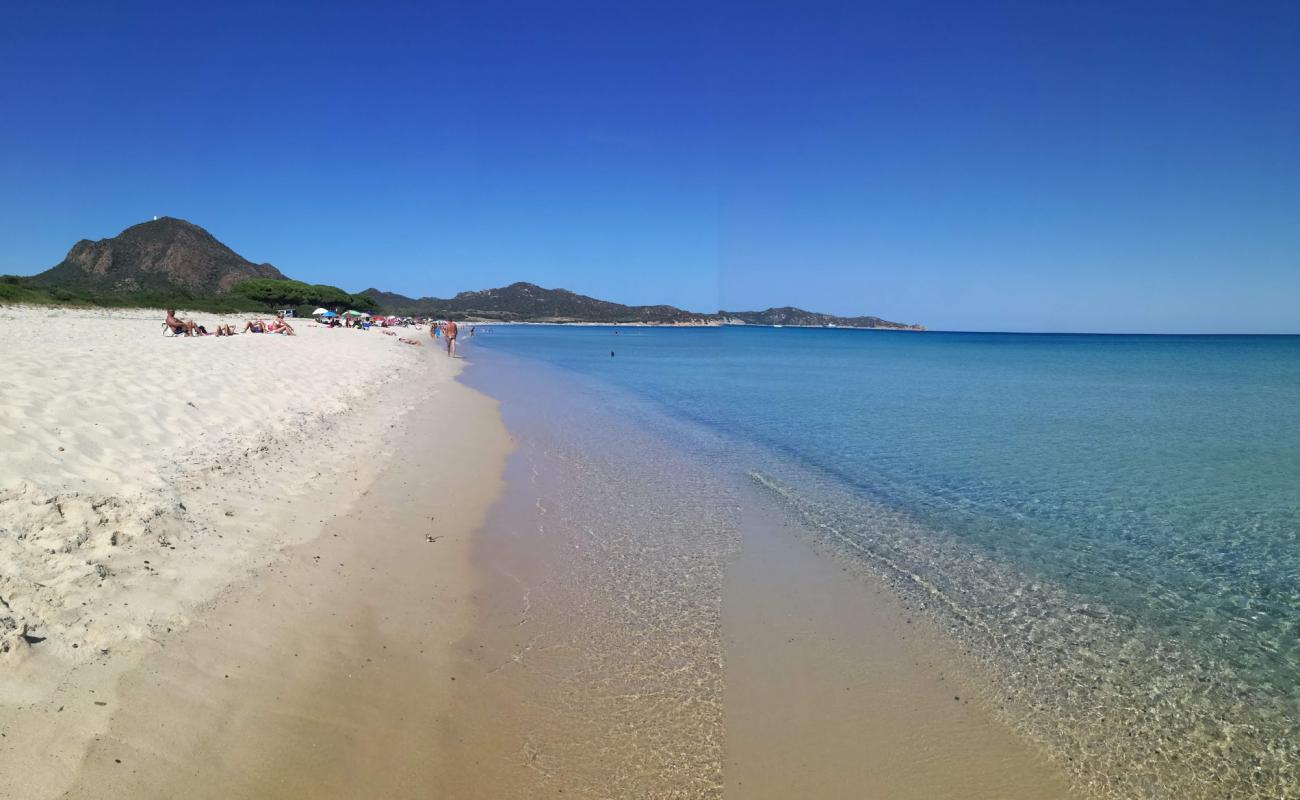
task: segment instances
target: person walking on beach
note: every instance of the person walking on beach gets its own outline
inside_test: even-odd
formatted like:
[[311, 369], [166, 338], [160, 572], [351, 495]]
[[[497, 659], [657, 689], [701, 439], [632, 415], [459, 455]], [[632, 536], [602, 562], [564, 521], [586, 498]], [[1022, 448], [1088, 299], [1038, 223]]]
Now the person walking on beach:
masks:
[[447, 352], [450, 357], [455, 358], [456, 342], [458, 331], [457, 324], [453, 321], [449, 320], [446, 324], [445, 336], [447, 343]]

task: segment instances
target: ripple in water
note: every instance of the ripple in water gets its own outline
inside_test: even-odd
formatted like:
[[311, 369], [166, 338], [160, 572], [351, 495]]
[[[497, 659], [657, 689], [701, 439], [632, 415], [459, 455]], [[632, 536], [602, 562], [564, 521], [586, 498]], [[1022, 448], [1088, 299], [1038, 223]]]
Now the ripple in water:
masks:
[[703, 462], [685, 456], [670, 443], [568, 391], [571, 386], [514, 368], [506, 374], [477, 368], [471, 377], [503, 400], [503, 416], [521, 446], [512, 464], [506, 505], [494, 513], [485, 536], [495, 539], [495, 568], [508, 585], [492, 594], [520, 596], [519, 605], [490, 620], [490, 626], [504, 631], [505, 646], [490, 647], [483, 692], [456, 715], [504, 720], [505, 753], [495, 762], [528, 768], [497, 771], [501, 796], [702, 798], [721, 797], [723, 761], [721, 599], [725, 566], [738, 544], [736, 499]]
[[767, 474], [753, 473], [751, 477], [830, 541], [871, 566], [911, 605], [928, 613], [969, 649], [995, 693], [989, 705], [1003, 710], [1010, 722], [1047, 748], [1084, 789], [1104, 798], [1280, 799], [1300, 796], [1300, 741], [1295, 699], [1268, 692], [1268, 685], [1246, 680], [1229, 664], [1186, 651], [1126, 613], [1073, 595], [1050, 583], [1029, 576], [922, 526], [903, 514], [870, 504], [854, 493], [834, 497], [835, 488], [820, 485], [818, 501]]

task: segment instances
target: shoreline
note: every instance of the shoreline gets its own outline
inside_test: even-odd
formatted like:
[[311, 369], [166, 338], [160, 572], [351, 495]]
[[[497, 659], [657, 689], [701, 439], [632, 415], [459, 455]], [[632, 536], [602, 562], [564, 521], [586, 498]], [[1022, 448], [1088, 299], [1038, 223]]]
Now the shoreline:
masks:
[[[785, 797], [811, 792], [822, 798], [858, 798], [866, 786], [892, 798], [960, 796], [1038, 800], [1073, 797], [1067, 775], [987, 708], [986, 688], [918, 614], [909, 614], [880, 579], [829, 551], [788, 512], [753, 487], [721, 476], [695, 455], [685, 456], [655, 432], [661, 423], [603, 410], [609, 397], [573, 399], [563, 412], [552, 406], [556, 373], [513, 360], [476, 366], [470, 382], [501, 398], [506, 424], [522, 444], [507, 471], [507, 489], [478, 545], [478, 561], [494, 578], [476, 604], [482, 622], [458, 649], [477, 676], [462, 699], [460, 716], [495, 719], [499, 728], [457, 737], [466, 778], [457, 797], [526, 796], [563, 790], [565, 796], [600, 797], [599, 787], [621, 786], [634, 796]], [[683, 695], [671, 695], [645, 654], [684, 651], [706, 642], [715, 649], [716, 676], [697, 666], [700, 683]], [[683, 750], [674, 761], [683, 772], [659, 772], [653, 742], [687, 735], [697, 743], [694, 758]], [[689, 486], [722, 515], [710, 518], [651, 486]], [[632, 605], [617, 609], [610, 627], [588, 599], [609, 594]], [[584, 761], [593, 751], [613, 760], [635, 758], [642, 775], [630, 779], [615, 765]], [[666, 564], [698, 564], [697, 578], [655, 578]], [[597, 495], [618, 494], [618, 506], [574, 496], [565, 489], [581, 483]], [[660, 607], [691, 607], [692, 626], [658, 618]], [[599, 680], [584, 671], [588, 648], [602, 662]], [[612, 464], [604, 453], [633, 449], [636, 461]], [[709, 553], [677, 543], [684, 525]], [[612, 703], [605, 684], [637, 688]], [[600, 651], [615, 642], [625, 654], [609, 661]], [[683, 710], [693, 707], [711, 712], [691, 718]], [[713, 763], [706, 744], [722, 746]], [[674, 696], [672, 714], [662, 704]]]
[[677, 456], [653, 433], [612, 417], [567, 383], [535, 375], [531, 364], [512, 359], [504, 369], [493, 355], [484, 355], [465, 376], [470, 385], [499, 399], [506, 425], [519, 444], [507, 467], [505, 490], [476, 543], [474, 558], [484, 583], [475, 598], [476, 624], [456, 648], [467, 678], [452, 712], [457, 723], [446, 740], [453, 761], [446, 797], [705, 798], [720, 796], [723, 780], [721, 593], [725, 562], [733, 545], [732, 507], [712, 491], [708, 466]]
[[[597, 334], [535, 331], [501, 339], [501, 355], [553, 366], [573, 390], [670, 439], [779, 504], [819, 547], [861, 568], [868, 585], [888, 587], [904, 611], [929, 628], [977, 690], [959, 695], [980, 699], [993, 721], [1048, 758], [1078, 791], [1092, 797], [1280, 797], [1297, 785], [1294, 693], [1288, 680], [1296, 653], [1282, 598], [1295, 560], [1277, 546], [1286, 535], [1285, 450], [1262, 448], [1253, 461], [1264, 473], [1225, 472], [1220, 489], [1249, 508], [1257, 503], [1261, 537], [1232, 540], [1221, 509], [1193, 487], [1214, 484], [1193, 446], [1172, 432], [1195, 423], [1205, 409], [1180, 414], [1174, 400], [1185, 392], [1181, 353], [1154, 346], [1107, 358], [1053, 342], [1067, 357], [1046, 362], [1032, 341], [1024, 393], [1054, 407], [1148, 420], [1174, 450], [1163, 472], [1142, 471], [1143, 453], [1118, 431], [1109, 440], [1119, 461], [1080, 458], [1089, 444], [1089, 427], [1046, 413], [1020, 417], [1019, 383], [1006, 383], [997, 353], [979, 374], [961, 371], [962, 349], [932, 340], [910, 352], [862, 347], [849, 352], [890, 378], [877, 385], [866, 371], [834, 376], [852, 362], [833, 353], [819, 359], [771, 336], [747, 350], [721, 350], [731, 381], [723, 384], [701, 370], [711, 354], [678, 346], [677, 336], [647, 334], [623, 344], [617, 360], [601, 358], [609, 340]], [[1243, 370], [1282, 401], [1294, 394], [1293, 383], [1278, 384], [1277, 364], [1294, 369], [1292, 347], [1242, 343]], [[991, 385], [996, 391], [969, 393], [967, 407], [975, 420], [1030, 420], [1035, 437], [1018, 440], [1014, 424], [998, 438], [999, 425], [964, 425], [965, 415], [945, 420], [942, 407], [964, 384]], [[1235, 430], [1255, 443], [1265, 442], [1273, 409], [1254, 401], [1235, 414]], [[1195, 375], [1196, 384], [1227, 399], [1235, 396], [1234, 368], [1212, 360]], [[1117, 375], [1164, 401], [1129, 403], [1100, 389], [1096, 374]], [[832, 392], [804, 392], [806, 383], [821, 376]], [[1006, 457], [1013, 441], [1036, 469]], [[645, 458], [642, 448], [622, 444], [614, 449]], [[1073, 452], [1054, 453], [1055, 441], [1074, 444]], [[932, 382], [942, 365], [956, 377]], [[802, 410], [808, 424], [781, 409]]]

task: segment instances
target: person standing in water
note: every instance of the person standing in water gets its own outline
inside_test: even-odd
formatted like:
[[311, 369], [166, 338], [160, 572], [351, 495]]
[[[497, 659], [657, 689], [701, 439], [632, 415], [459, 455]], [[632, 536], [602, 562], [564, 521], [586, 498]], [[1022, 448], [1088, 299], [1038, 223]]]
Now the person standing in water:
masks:
[[447, 352], [450, 357], [456, 357], [456, 341], [458, 333], [458, 329], [456, 323], [449, 319], [446, 324], [445, 335], [447, 343]]

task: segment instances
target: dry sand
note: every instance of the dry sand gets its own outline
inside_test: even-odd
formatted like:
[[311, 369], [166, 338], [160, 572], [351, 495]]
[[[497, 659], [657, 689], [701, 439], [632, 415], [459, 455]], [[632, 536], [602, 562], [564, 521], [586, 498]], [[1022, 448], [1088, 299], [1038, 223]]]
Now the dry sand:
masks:
[[[360, 713], [364, 694], [344, 693], [356, 674], [392, 649], [391, 673], [374, 686], [422, 706], [433, 724], [443, 683], [427, 684], [445, 644], [465, 634], [461, 600], [471, 590], [466, 553], [469, 537], [496, 493], [508, 442], [492, 401], [452, 381], [459, 367], [429, 346], [410, 347], [379, 331], [328, 330], [300, 320], [297, 337], [247, 334], [233, 338], [164, 338], [158, 312], [0, 308], [0, 353], [6, 366], [7, 390], [0, 396], [0, 797], [272, 796], [271, 783], [302, 788], [337, 771], [361, 740], [373, 747], [388, 741], [380, 732], [398, 728], [374, 712]], [[312, 759], [334, 752], [330, 773]], [[209, 327], [218, 320], [213, 315], [193, 314]]]

